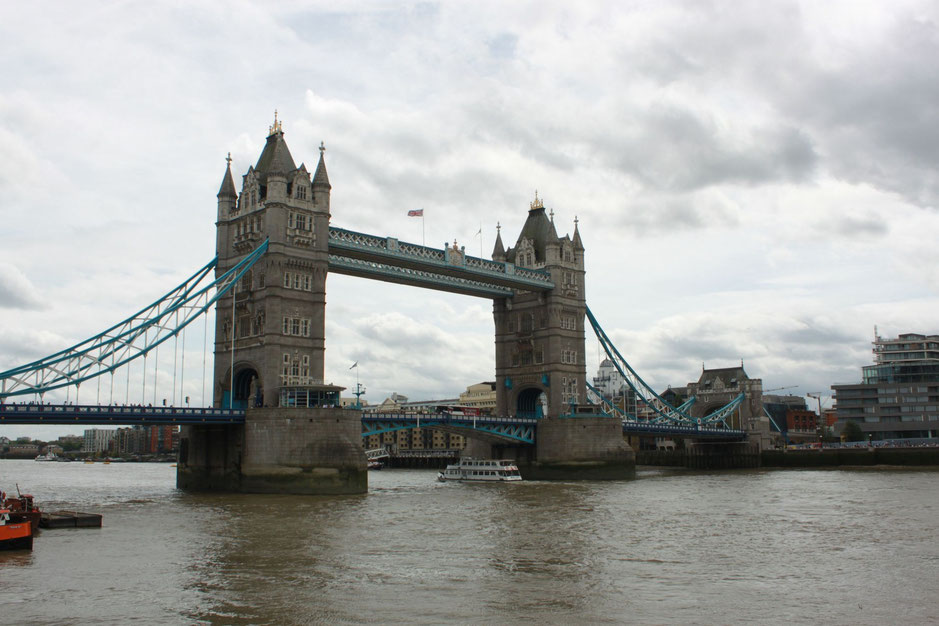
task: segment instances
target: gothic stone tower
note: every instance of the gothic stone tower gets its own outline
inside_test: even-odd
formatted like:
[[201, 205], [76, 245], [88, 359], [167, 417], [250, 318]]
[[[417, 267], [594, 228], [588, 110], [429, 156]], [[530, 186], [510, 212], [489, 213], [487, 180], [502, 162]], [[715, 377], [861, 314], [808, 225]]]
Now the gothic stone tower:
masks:
[[492, 259], [549, 272], [555, 287], [549, 292], [519, 292], [513, 297], [494, 300], [495, 347], [498, 414], [539, 418], [534, 455], [529, 451], [498, 451], [515, 455], [525, 477], [541, 479], [618, 479], [633, 476], [635, 469], [634, 453], [623, 440], [621, 420], [600, 415], [596, 408], [586, 403], [586, 377], [584, 325], [586, 309], [585, 291], [584, 250], [576, 220], [573, 236], [558, 237], [552, 215], [550, 220], [537, 193], [515, 246], [505, 250], [498, 234]]
[[367, 474], [361, 439], [360, 413], [336, 408], [341, 388], [324, 384], [325, 283], [327, 274], [330, 189], [321, 144], [319, 162], [311, 179], [305, 166], [294, 164], [276, 116], [257, 164], [244, 175], [241, 193], [236, 192], [229, 162], [218, 196], [217, 233], [217, 274], [224, 273], [267, 238], [269, 250], [216, 306], [214, 406], [245, 408], [244, 426], [185, 426], [181, 432], [176, 485], [182, 489], [265, 493], [332, 494], [367, 492]]
[[516, 245], [505, 250], [498, 234], [492, 260], [509, 262], [521, 267], [544, 270], [550, 273], [555, 289], [549, 292], [521, 292], [511, 299], [498, 299], [494, 303], [497, 393], [497, 410], [499, 415], [513, 415], [529, 417], [556, 416], [571, 412], [573, 407], [585, 400], [586, 377], [584, 331], [585, 310], [584, 277], [584, 250], [576, 222], [573, 237], [558, 237], [552, 215], [550, 220], [536, 194]]
[[284, 140], [281, 124], [275, 119], [257, 164], [249, 168], [243, 179], [241, 194], [236, 193], [229, 164], [218, 194], [217, 238], [218, 274], [225, 272], [268, 237], [268, 252], [216, 306], [214, 398], [216, 407], [325, 405], [339, 390], [324, 385], [325, 286], [327, 273], [330, 188], [321, 144], [319, 161], [312, 180], [304, 164], [297, 167]]

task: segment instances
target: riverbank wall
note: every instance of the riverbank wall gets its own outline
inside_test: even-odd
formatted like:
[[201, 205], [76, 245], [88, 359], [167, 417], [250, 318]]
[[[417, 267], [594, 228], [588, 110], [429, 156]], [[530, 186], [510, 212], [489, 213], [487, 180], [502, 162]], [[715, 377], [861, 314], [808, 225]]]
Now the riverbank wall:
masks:
[[873, 448], [831, 448], [804, 450], [764, 450], [761, 454], [762, 468], [798, 468], [887, 465], [894, 466], [939, 466], [939, 447], [917, 448], [891, 447], [877, 447]]

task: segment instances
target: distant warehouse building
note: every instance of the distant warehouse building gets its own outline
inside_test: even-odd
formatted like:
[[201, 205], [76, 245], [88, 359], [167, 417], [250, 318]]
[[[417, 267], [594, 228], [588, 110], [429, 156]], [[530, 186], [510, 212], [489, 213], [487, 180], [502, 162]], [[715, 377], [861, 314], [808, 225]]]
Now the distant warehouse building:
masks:
[[856, 422], [864, 433], [874, 440], [924, 438], [933, 438], [939, 436], [939, 335], [927, 335], [908, 333], [893, 339], [886, 339], [876, 336], [873, 343], [874, 365], [862, 366], [862, 382], [857, 384], [838, 384], [833, 386], [838, 432], [848, 420]]

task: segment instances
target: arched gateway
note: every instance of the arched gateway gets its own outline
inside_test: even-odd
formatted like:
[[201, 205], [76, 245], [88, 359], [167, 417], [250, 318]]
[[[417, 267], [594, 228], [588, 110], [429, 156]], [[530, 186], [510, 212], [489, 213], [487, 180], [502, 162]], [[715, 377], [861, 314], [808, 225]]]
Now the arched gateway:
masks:
[[[229, 162], [218, 194], [216, 275], [224, 274], [266, 239], [267, 252], [216, 305], [214, 405], [247, 408], [242, 436], [191, 427], [183, 430], [177, 483], [179, 487], [305, 493], [347, 493], [367, 490], [359, 411], [337, 409], [342, 388], [324, 383], [325, 286], [329, 270], [493, 298], [498, 414], [540, 417], [531, 475], [570, 477], [562, 468], [569, 461], [581, 470], [595, 461], [590, 477], [620, 477], [632, 470], [632, 459], [616, 420], [590, 417], [592, 407], [585, 407], [584, 319], [585, 315], [583, 247], [575, 219], [574, 236], [559, 237], [537, 194], [516, 244], [506, 250], [498, 233], [491, 262], [467, 257], [463, 250], [434, 251], [421, 247], [416, 260], [402, 261], [402, 249], [414, 245], [344, 230], [331, 244], [329, 183], [322, 146], [314, 174], [294, 163], [276, 116], [259, 159], [242, 178], [241, 192], [236, 190]], [[368, 273], [381, 265], [384, 273]]]

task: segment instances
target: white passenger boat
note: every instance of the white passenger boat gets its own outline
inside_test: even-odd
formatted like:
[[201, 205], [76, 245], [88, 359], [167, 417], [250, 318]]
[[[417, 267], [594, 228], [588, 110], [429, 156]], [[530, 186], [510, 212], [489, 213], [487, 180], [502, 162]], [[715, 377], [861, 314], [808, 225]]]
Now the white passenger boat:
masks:
[[461, 458], [458, 463], [449, 465], [443, 471], [438, 473], [438, 480], [442, 482], [453, 480], [458, 481], [517, 481], [522, 480], [519, 470], [514, 460], [508, 459], [495, 460], [489, 459]]

